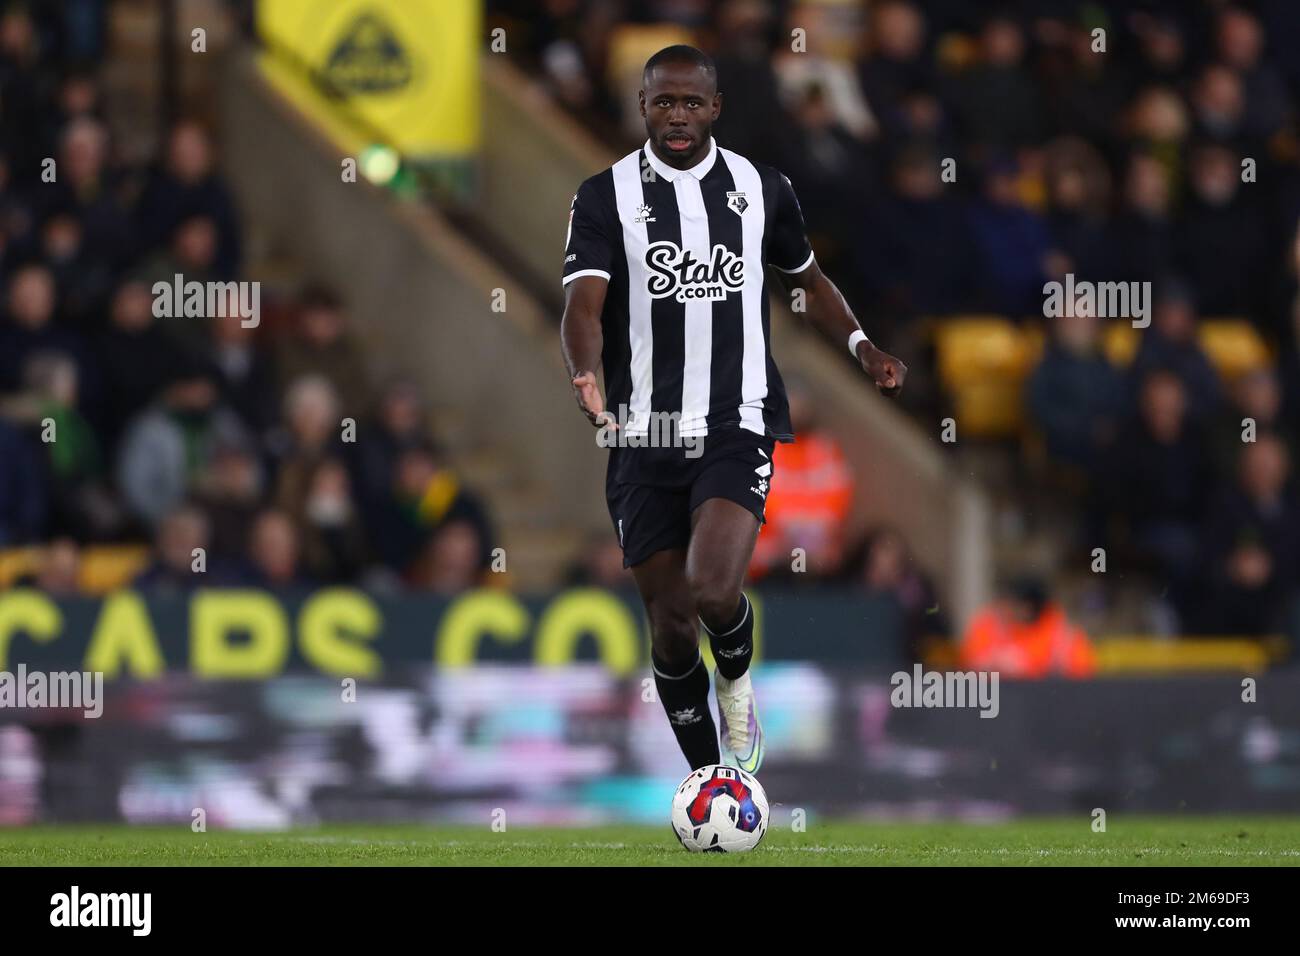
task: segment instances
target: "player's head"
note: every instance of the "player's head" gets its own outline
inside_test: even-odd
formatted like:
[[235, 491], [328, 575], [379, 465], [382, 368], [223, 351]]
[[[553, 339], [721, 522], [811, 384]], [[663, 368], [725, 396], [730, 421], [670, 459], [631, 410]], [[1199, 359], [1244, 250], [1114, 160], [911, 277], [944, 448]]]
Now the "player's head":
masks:
[[639, 98], [641, 114], [645, 118], [648, 137], [658, 157], [672, 166], [686, 168], [695, 164], [707, 151], [713, 123], [717, 120], [721, 109], [721, 95], [718, 91], [716, 68], [711, 58], [696, 48], [685, 45], [673, 45], [665, 48], [652, 56], [645, 65]]

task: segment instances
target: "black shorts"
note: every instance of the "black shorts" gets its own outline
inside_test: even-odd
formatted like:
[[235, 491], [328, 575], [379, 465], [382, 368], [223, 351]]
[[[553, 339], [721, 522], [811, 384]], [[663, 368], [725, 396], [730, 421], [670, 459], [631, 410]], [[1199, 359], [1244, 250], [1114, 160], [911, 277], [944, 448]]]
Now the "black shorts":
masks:
[[686, 547], [690, 540], [691, 516], [696, 507], [710, 498], [723, 498], [742, 505], [764, 523], [765, 501], [772, 475], [773, 438], [736, 427], [717, 429], [702, 437], [698, 457], [688, 457], [689, 448], [611, 447], [606, 482], [607, 504], [624, 553], [624, 567], [636, 566], [658, 551]]

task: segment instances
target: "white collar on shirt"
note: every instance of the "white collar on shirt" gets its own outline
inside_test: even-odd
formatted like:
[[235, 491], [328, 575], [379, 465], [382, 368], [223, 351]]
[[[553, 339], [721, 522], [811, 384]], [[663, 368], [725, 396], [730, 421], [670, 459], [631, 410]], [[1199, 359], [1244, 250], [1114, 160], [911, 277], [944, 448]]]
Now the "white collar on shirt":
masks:
[[683, 170], [669, 166], [660, 160], [653, 151], [650, 141], [646, 141], [644, 149], [651, 167], [657, 175], [670, 182], [680, 175], [687, 174], [693, 176], [698, 180], [702, 180], [714, 164], [717, 154], [717, 148], [714, 139], [710, 137], [708, 151], [704, 158], [690, 168]]

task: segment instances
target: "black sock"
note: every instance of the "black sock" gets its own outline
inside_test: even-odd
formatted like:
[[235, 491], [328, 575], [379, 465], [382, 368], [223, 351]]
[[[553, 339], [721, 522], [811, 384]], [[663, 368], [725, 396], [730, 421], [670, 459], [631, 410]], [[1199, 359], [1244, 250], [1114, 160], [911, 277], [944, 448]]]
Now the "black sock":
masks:
[[749, 600], [742, 591], [740, 604], [732, 621], [716, 635], [701, 621], [709, 637], [717, 672], [728, 680], [736, 680], [748, 670], [753, 656], [752, 632], [753, 628], [753, 614]]
[[709, 678], [707, 669], [698, 654], [689, 668], [677, 674], [652, 652], [651, 657], [657, 691], [680, 747], [692, 770], [721, 761], [716, 727], [708, 706]]

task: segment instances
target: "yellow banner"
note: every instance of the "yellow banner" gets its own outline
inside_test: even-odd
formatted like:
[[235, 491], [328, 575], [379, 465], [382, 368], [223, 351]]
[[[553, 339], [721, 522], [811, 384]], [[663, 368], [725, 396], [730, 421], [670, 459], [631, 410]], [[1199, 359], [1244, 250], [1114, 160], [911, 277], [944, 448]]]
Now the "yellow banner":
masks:
[[479, 142], [479, 87], [478, 60], [481, 43], [481, 0], [260, 0], [257, 11], [258, 31], [265, 48], [261, 64], [270, 81], [347, 151], [357, 151], [379, 140], [415, 159], [459, 159], [472, 154]]

